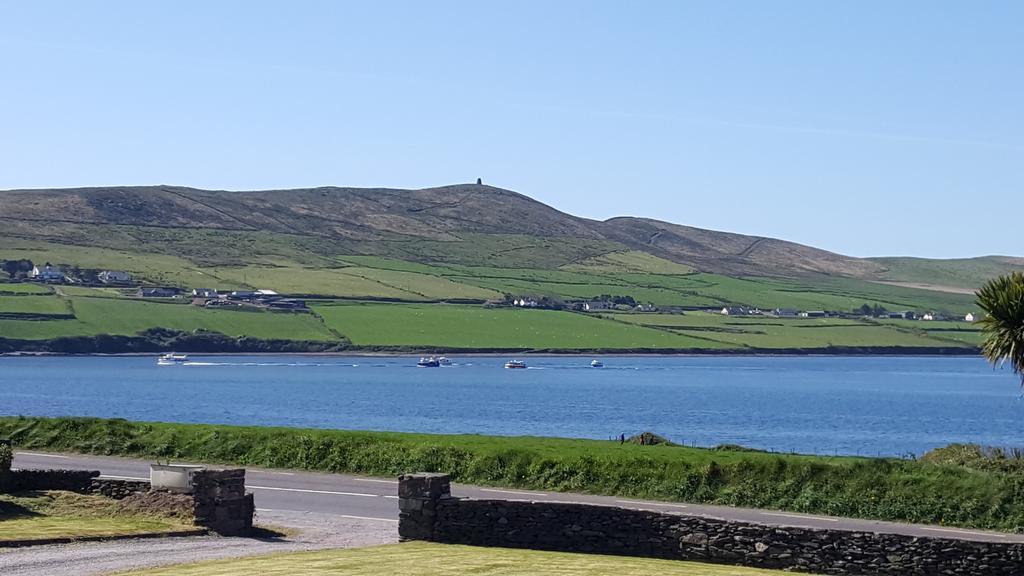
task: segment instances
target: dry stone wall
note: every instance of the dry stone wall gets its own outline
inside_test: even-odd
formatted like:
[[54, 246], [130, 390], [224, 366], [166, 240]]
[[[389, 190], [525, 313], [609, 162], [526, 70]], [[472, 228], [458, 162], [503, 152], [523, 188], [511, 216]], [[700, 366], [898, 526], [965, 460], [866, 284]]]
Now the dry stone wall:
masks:
[[592, 505], [451, 498], [446, 475], [407, 475], [400, 477], [399, 492], [400, 516], [399, 533], [402, 540], [426, 540], [446, 543], [639, 556], [709, 562], [830, 574], [873, 576], [878, 575], [958, 575], [969, 576], [1024, 575], [1024, 545], [953, 540], [833, 530], [814, 530], [769, 526], [689, 516]]
[[93, 480], [101, 474], [97, 471], [89, 471], [55, 469], [51, 470], [16, 470], [11, 472], [6, 491], [13, 492], [35, 490], [59, 490], [83, 493], [88, 493]]

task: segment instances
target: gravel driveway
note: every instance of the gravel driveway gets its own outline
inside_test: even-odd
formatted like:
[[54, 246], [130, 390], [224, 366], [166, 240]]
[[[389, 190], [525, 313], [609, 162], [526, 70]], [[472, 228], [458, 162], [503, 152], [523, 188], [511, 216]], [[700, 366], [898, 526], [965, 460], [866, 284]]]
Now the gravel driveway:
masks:
[[284, 528], [298, 532], [292, 536], [274, 540], [211, 536], [119, 541], [39, 546], [16, 549], [0, 549], [0, 574], [7, 576], [82, 576], [108, 574], [133, 569], [216, 559], [293, 551], [368, 546], [397, 542], [397, 521], [359, 519], [327, 514], [279, 511], [259, 511], [256, 518], [258, 525]]

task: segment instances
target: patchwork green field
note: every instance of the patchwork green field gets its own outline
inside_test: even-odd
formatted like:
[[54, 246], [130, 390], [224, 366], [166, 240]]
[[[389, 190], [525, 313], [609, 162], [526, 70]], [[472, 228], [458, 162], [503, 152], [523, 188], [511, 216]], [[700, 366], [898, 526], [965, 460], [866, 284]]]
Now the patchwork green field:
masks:
[[604, 320], [570, 312], [558, 311], [427, 304], [400, 304], [341, 303], [313, 305], [315, 312], [321, 316], [329, 327], [348, 337], [354, 344], [365, 346], [419, 346], [458, 349], [489, 348], [512, 349], [677, 349], [722, 347], [715, 343], [655, 329]]
[[603, 317], [623, 322], [669, 330], [686, 335], [704, 338], [731, 346], [769, 349], [843, 347], [871, 347], [878, 346], [901, 347], [944, 347], [977, 346], [981, 339], [980, 331], [961, 324], [962, 330], [948, 331], [939, 326], [931, 326], [939, 323], [899, 320], [882, 321], [828, 318], [797, 318], [735, 317], [703, 312], [691, 312], [686, 314], [604, 313]]
[[[157, 327], [190, 333], [213, 332], [236, 338], [278, 339], [406, 350], [427, 348], [529, 350], [616, 350], [739, 351], [844, 348], [973, 348], [981, 343], [981, 333], [971, 323], [887, 320], [739, 317], [696, 311], [674, 314], [610, 312], [588, 314], [565, 311], [482, 306], [478, 304], [440, 304], [427, 301], [447, 292], [474, 299], [498, 294], [413, 270], [388, 270], [362, 265], [335, 269], [334, 278], [378, 286], [376, 296], [418, 298], [421, 302], [374, 302], [343, 300], [310, 300], [312, 314], [233, 309], [211, 309], [189, 305], [189, 299], [144, 300], [134, 297], [132, 289], [56, 286], [53, 293], [34, 291], [52, 288], [33, 284], [0, 284], [22, 290], [18, 293], [0, 294], [0, 338], [45, 341], [68, 336], [83, 337], [106, 335], [132, 336]], [[510, 270], [512, 277], [537, 279], [539, 284], [580, 287], [565, 281], [585, 277], [578, 272]], [[624, 283], [582, 287], [621, 294], [629, 287]], [[707, 279], [665, 276], [675, 282], [707, 283]], [[358, 263], [399, 267], [401, 262], [379, 261]], [[295, 269], [271, 268], [285, 277]], [[499, 273], [500, 269], [485, 269], [488, 274]], [[465, 269], [451, 269], [462, 277]], [[420, 282], [423, 275], [434, 281]], [[426, 290], [414, 295], [411, 290]]]
[[[471, 304], [513, 297], [549, 298], [554, 301], [589, 301], [605, 295], [622, 296], [668, 309], [733, 306], [850, 312], [866, 304], [893, 310], [936, 311], [958, 316], [977, 311], [972, 296], [882, 283], [841, 276], [807, 275], [797, 278], [737, 277], [708, 273], [643, 251], [600, 240], [471, 233], [415, 240], [389, 233], [372, 243], [281, 232], [77, 224], [35, 228], [12, 224], [24, 237], [3, 237], [0, 258], [49, 262], [66, 269], [126, 269], [140, 284], [226, 290], [266, 288], [283, 294], [318, 295], [325, 299], [311, 302], [314, 315], [201, 308], [166, 302], [141, 301], [128, 289], [0, 283], [0, 338], [45, 341], [67, 336], [134, 335], [146, 329], [164, 328], [186, 332], [209, 331], [235, 337], [336, 343], [361, 347], [540, 350], [725, 350], [859, 348], [976, 348], [981, 334], [970, 325], [897, 321], [739, 319], [704, 313], [583, 315], [566, 311], [493, 309]], [[1001, 263], [972, 261], [948, 265], [968, 279]], [[72, 243], [48, 242], [47, 233]], [[352, 255], [355, 245], [365, 253]]]
[[48, 286], [31, 283], [0, 283], [0, 296], [11, 295], [44, 294], [49, 294], [54, 291]]
[[0, 297], [0, 313], [14, 312], [19, 313], [58, 314], [64, 314], [68, 313], [67, 305], [63, 300], [52, 296], [42, 295], [37, 296], [33, 295], [27, 296], [7, 297]]
[[[60, 298], [48, 297], [54, 309], [64, 312], [65, 302], [69, 302], [76, 318], [72, 320], [31, 321], [25, 320], [0, 320], [0, 336], [5, 338], [35, 340], [56, 338], [66, 336], [88, 336], [100, 334], [121, 335], [133, 335], [150, 328], [166, 328], [186, 331], [207, 330], [237, 337], [244, 336], [265, 339], [281, 338], [294, 340], [327, 341], [338, 339], [318, 319], [309, 314], [298, 314], [279, 312], [213, 310], [190, 306], [186, 300], [173, 303], [144, 301], [132, 299], [78, 297]], [[0, 302], [8, 301], [0, 297]]]

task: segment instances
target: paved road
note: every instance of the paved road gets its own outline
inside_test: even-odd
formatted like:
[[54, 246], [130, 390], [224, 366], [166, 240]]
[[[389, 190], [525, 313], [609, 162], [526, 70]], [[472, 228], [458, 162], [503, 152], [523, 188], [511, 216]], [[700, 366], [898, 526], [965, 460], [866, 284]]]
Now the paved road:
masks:
[[[914, 525], [730, 507], [659, 502], [565, 493], [551, 493], [459, 485], [452, 485], [453, 496], [480, 498], [585, 503], [702, 516], [770, 525], [874, 532], [995, 542], [1024, 542], [1024, 535], [960, 529], [938, 526]], [[397, 480], [346, 475], [247, 468], [247, 488], [254, 492], [257, 511], [287, 511], [327, 513], [349, 518], [398, 522]], [[100, 470], [105, 477], [149, 480], [149, 461], [119, 458], [30, 452], [17, 452], [14, 461], [15, 468], [58, 468]]]

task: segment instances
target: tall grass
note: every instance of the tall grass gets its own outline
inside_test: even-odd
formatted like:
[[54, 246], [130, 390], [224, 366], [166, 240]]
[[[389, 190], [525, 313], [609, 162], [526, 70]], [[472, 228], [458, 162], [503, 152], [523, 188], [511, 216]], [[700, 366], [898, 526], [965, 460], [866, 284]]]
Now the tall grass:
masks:
[[842, 458], [709, 450], [669, 446], [644, 446], [597, 441], [520, 437], [450, 436], [325, 430], [147, 423], [88, 418], [17, 418], [0, 418], [0, 436], [10, 437], [19, 448], [158, 458], [182, 459], [218, 463], [389, 476], [412, 471], [447, 472], [457, 482], [551, 491], [568, 491], [785, 510], [797, 512], [1018, 531], [1024, 528], [1024, 476], [1015, 470], [985, 469], [953, 463], [886, 459]]

